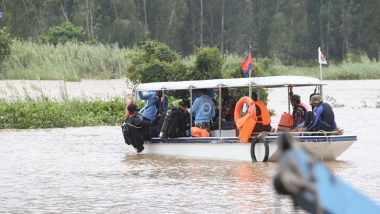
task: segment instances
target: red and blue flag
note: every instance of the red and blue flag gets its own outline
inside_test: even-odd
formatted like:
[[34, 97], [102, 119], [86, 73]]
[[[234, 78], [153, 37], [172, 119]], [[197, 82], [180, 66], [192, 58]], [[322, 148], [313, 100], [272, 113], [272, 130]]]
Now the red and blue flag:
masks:
[[248, 55], [241, 63], [241, 67], [243, 72], [243, 76], [245, 77], [249, 77], [252, 70], [252, 49], [251, 46], [248, 50]]

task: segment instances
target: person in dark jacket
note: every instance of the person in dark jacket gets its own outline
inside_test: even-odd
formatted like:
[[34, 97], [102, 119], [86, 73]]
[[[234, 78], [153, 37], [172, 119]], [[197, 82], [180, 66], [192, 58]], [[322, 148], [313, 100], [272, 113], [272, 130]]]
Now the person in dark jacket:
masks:
[[298, 95], [293, 93], [293, 87], [290, 87], [289, 98], [291, 104], [293, 108], [292, 114], [294, 121], [294, 123], [292, 127], [291, 128], [293, 129], [303, 125], [308, 111], [308, 107], [305, 104], [301, 103], [301, 97]]
[[190, 134], [190, 115], [187, 110], [190, 106], [190, 102], [187, 100], [180, 100], [177, 102], [173, 102], [174, 106], [166, 112], [165, 118], [160, 131], [159, 137], [163, 139], [169, 138], [184, 137], [188, 137]]
[[313, 107], [314, 118], [312, 120], [310, 124], [306, 127], [306, 131], [321, 131], [319, 130], [328, 131], [332, 131], [337, 130], [337, 125], [336, 125], [334, 113], [331, 106], [327, 103], [323, 103], [321, 95], [317, 94], [316, 94], [311, 97], [311, 103]]
[[131, 145], [133, 146], [138, 153], [142, 152], [144, 149], [144, 140], [146, 140], [150, 138], [149, 131], [149, 127], [152, 126], [153, 121], [150, 121], [144, 120], [142, 116], [138, 113], [138, 109], [136, 105], [135, 104], [131, 104], [129, 105], [128, 105], [127, 109], [129, 113], [128, 117], [126, 118], [122, 126], [122, 130], [125, 141], [126, 144]]

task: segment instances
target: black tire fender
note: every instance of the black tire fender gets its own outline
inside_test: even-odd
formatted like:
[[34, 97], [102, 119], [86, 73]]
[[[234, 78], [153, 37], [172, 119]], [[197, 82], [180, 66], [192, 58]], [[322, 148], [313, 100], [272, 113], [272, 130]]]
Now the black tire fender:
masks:
[[252, 140], [250, 148], [250, 151], [252, 162], [258, 162], [255, 153], [255, 147], [257, 143], [263, 143], [265, 148], [265, 154], [262, 162], [267, 162], [269, 157], [269, 147], [268, 143], [265, 139], [265, 136], [267, 135], [260, 135], [258, 136]]

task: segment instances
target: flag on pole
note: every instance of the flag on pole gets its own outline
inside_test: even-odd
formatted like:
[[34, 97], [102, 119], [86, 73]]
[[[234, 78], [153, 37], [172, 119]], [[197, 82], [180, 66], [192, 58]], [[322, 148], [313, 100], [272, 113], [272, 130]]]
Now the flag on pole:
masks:
[[241, 63], [241, 67], [243, 72], [243, 76], [245, 77], [249, 77], [252, 70], [252, 53], [251, 46], [248, 50], [248, 55]]
[[320, 47], [318, 47], [318, 56], [319, 64], [327, 64], [327, 62], [325, 58], [320, 49]]

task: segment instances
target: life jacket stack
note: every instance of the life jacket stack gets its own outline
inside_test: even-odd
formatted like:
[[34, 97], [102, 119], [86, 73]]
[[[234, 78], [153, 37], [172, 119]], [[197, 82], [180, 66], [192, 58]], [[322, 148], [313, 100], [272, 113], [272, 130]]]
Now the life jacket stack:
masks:
[[[244, 143], [248, 143], [252, 133], [257, 121], [255, 104], [254, 101], [249, 97], [245, 96], [240, 98], [235, 107], [234, 116], [235, 123], [237, 128], [239, 132], [239, 136], [238, 137], [240, 141]], [[247, 114], [242, 117], [241, 115], [241, 111], [244, 105], [244, 104], [248, 105], [248, 110]]]
[[292, 115], [286, 112], [283, 112], [282, 116], [281, 114], [280, 122], [279, 122], [277, 130], [280, 131], [289, 131], [292, 127], [294, 124], [294, 119]]
[[194, 137], [210, 137], [210, 133], [205, 129], [204, 129], [197, 127], [192, 127], [191, 130], [191, 136]]

